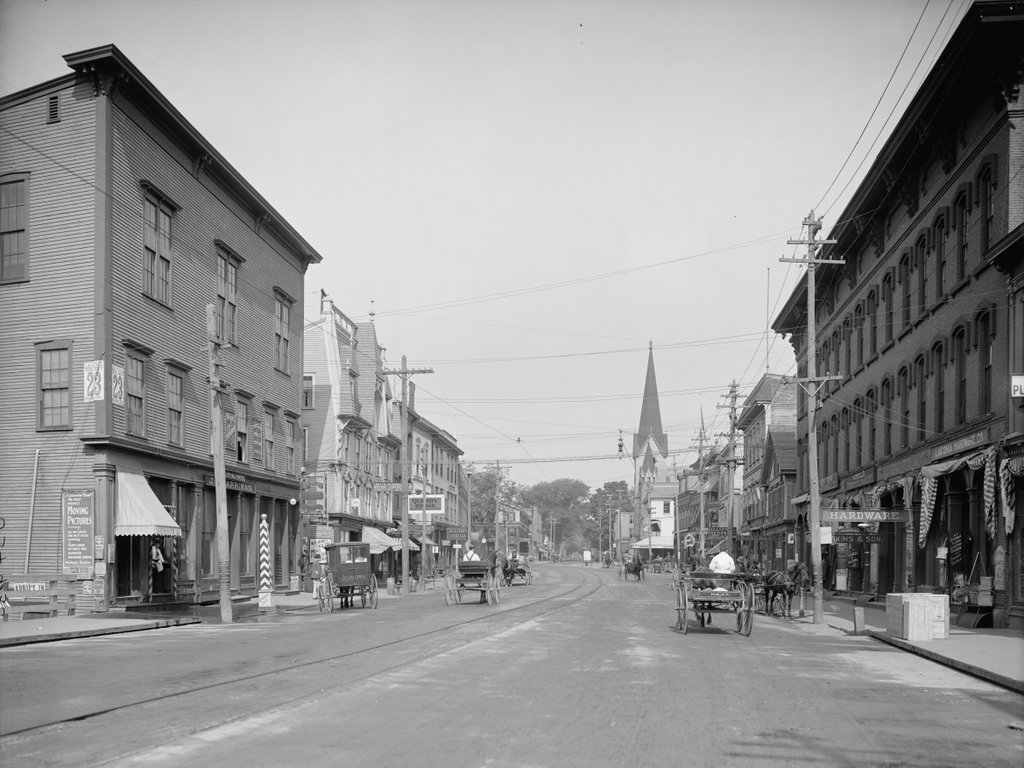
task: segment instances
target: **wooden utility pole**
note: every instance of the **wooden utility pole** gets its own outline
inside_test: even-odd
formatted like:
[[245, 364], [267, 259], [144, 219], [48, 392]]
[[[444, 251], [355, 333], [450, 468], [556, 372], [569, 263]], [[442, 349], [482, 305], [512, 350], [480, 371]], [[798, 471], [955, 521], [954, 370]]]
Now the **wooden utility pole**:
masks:
[[222, 406], [221, 399], [224, 389], [219, 377], [220, 340], [217, 325], [217, 317], [214, 305], [208, 304], [206, 308], [209, 366], [209, 377], [211, 420], [211, 437], [214, 468], [216, 516], [216, 537], [221, 623], [231, 624], [233, 620], [230, 587], [230, 553], [226, 491], [225, 458]]
[[728, 477], [728, 491], [729, 495], [728, 508], [729, 519], [728, 550], [730, 554], [735, 555], [736, 551], [735, 510], [736, 495], [734, 490], [737, 461], [736, 454], [736, 416], [738, 392], [738, 385], [734, 379], [730, 386], [729, 403], [730, 423], [729, 440]]
[[820, 493], [817, 448], [817, 433], [816, 420], [819, 388], [827, 381], [840, 378], [836, 376], [817, 377], [816, 360], [815, 269], [818, 264], [844, 265], [843, 259], [819, 259], [816, 255], [817, 249], [826, 244], [836, 244], [836, 240], [821, 240], [815, 239], [821, 228], [821, 219], [815, 217], [812, 209], [802, 223], [807, 229], [807, 240], [787, 240], [789, 245], [804, 245], [808, 248], [806, 258], [781, 258], [780, 262], [802, 263], [807, 265], [807, 339], [804, 348], [807, 376], [797, 380], [804, 386], [808, 399], [808, 441], [807, 445], [809, 478], [809, 524], [812, 544], [811, 553], [813, 581], [813, 624], [823, 623], [823, 581], [820, 522]]
[[[402, 507], [402, 566], [401, 570], [403, 595], [409, 595], [409, 507], [412, 490], [413, 444], [408, 413], [408, 381], [411, 376], [418, 373], [433, 373], [432, 368], [409, 369], [407, 365], [407, 357], [403, 355], [401, 369], [386, 369], [382, 372], [386, 375], [398, 375], [401, 380], [402, 423], [403, 449], [406, 453], [403, 462], [403, 483], [405, 487], [404, 500]], [[426, 547], [426, 490], [424, 486], [423, 497], [423, 534], [422, 547]], [[421, 563], [425, 553], [421, 554]]]
[[495, 475], [496, 479], [495, 490], [495, 525], [494, 548], [495, 553], [499, 551], [499, 525], [500, 519], [499, 492], [501, 476], [500, 467], [500, 461], [496, 461], [495, 468]]

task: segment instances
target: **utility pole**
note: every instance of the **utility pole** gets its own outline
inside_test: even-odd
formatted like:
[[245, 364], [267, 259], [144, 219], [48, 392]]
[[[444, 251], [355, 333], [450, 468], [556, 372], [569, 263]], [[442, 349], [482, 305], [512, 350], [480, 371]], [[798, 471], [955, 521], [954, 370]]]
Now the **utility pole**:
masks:
[[813, 580], [813, 624], [823, 623], [823, 582], [820, 519], [820, 495], [816, 420], [819, 388], [827, 381], [840, 378], [836, 376], [817, 377], [816, 360], [815, 268], [817, 264], [830, 264], [841, 265], [845, 263], [843, 259], [818, 259], [815, 253], [822, 245], [835, 244], [837, 240], [821, 240], [815, 239], [821, 228], [821, 218], [815, 219], [813, 208], [802, 223], [807, 229], [807, 240], [788, 240], [786, 244], [807, 246], [806, 258], [781, 258], [780, 262], [803, 263], [807, 265], [807, 342], [804, 346], [807, 374], [806, 378], [798, 379], [808, 396], [808, 424], [809, 502], [810, 510], [809, 519], [812, 547], [811, 555]]
[[[386, 369], [382, 372], [386, 375], [398, 375], [401, 379], [403, 447], [407, 450], [404, 470], [405, 502], [402, 506], [402, 595], [409, 595], [409, 506], [412, 493], [412, 454], [413, 444], [408, 413], [408, 380], [412, 375], [420, 373], [434, 373], [432, 368], [409, 369], [407, 365], [407, 357], [403, 355], [401, 369]], [[423, 497], [423, 532], [422, 547], [426, 548], [426, 490], [424, 486]], [[424, 551], [421, 555], [421, 563], [425, 553]]]
[[730, 429], [728, 435], [729, 455], [727, 460], [728, 476], [728, 490], [729, 496], [727, 508], [729, 517], [728, 532], [728, 551], [734, 554], [736, 545], [735, 522], [735, 498], [734, 487], [737, 462], [736, 453], [736, 415], [738, 392], [738, 386], [735, 380], [730, 383], [729, 398]]
[[228, 532], [228, 523], [222, 405], [221, 398], [224, 388], [219, 376], [220, 338], [218, 332], [216, 311], [213, 304], [207, 304], [206, 309], [209, 367], [209, 378], [211, 417], [211, 437], [213, 456], [215, 485], [217, 558], [219, 585], [220, 615], [222, 623], [229, 624], [233, 621], [230, 587], [230, 548]]
[[494, 548], [495, 553], [499, 551], [499, 539], [500, 519], [499, 492], [501, 475], [500, 470], [500, 461], [496, 461], [495, 468], [495, 525]]

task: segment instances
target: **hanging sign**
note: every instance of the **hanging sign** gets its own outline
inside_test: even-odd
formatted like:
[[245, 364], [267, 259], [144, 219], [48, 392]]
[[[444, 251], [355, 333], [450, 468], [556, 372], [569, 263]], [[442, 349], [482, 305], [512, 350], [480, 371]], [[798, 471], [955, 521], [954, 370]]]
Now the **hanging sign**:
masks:
[[882, 522], [905, 523], [910, 522], [910, 511], [902, 508], [850, 508], [846, 509], [821, 509], [821, 523], [858, 522]]

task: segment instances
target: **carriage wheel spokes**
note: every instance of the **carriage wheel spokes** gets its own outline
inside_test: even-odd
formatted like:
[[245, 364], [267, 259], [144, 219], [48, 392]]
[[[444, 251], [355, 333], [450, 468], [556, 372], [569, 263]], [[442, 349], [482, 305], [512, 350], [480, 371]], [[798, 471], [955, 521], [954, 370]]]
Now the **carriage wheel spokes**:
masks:
[[446, 605], [452, 605], [454, 601], [454, 576], [451, 574], [446, 574], [444, 578], [445, 599]]
[[369, 600], [371, 608], [376, 609], [378, 604], [378, 584], [375, 575], [371, 573], [370, 578], [370, 588]]

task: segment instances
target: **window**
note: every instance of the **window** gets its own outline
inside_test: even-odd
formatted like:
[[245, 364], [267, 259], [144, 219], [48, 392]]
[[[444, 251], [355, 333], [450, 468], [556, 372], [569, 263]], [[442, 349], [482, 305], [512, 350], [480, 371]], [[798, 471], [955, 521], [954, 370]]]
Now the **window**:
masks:
[[[955, 378], [954, 385], [954, 416], [955, 424], [960, 425], [967, 422], [967, 397], [966, 362], [965, 358], [966, 350], [966, 337], [964, 328], [958, 328], [954, 333], [952, 340], [954, 373]], [[940, 432], [941, 427], [937, 427]]]
[[878, 348], [877, 324], [878, 320], [878, 315], [877, 298], [875, 292], [871, 291], [868, 296], [867, 301], [868, 333], [868, 354], [872, 357], [877, 354]]
[[891, 274], [887, 274], [883, 279], [882, 286], [882, 295], [885, 306], [884, 315], [885, 342], [889, 344], [893, 339], [893, 291], [892, 278]]
[[986, 254], [990, 246], [994, 228], [994, 189], [992, 169], [990, 165], [982, 171], [978, 178], [978, 201], [981, 208], [980, 222], [981, 226], [980, 237], [982, 254]]
[[864, 320], [864, 312], [862, 306], [858, 306], [855, 310], [854, 315], [854, 326], [856, 337], [856, 355], [855, 357], [858, 368], [864, 365], [864, 339], [865, 335]]
[[144, 201], [144, 221], [143, 278], [142, 289], [145, 294], [166, 305], [171, 305], [171, 219], [174, 211], [170, 205], [151, 194], [147, 194]]
[[946, 249], [945, 245], [947, 236], [946, 217], [940, 215], [936, 220], [932, 230], [935, 271], [935, 298], [937, 302], [944, 297], [946, 286]]
[[284, 299], [279, 296], [276, 300], [276, 314], [275, 335], [276, 353], [275, 368], [284, 373], [289, 373], [289, 338], [290, 304]]
[[926, 434], [926, 410], [927, 406], [926, 377], [926, 365], [924, 356], [922, 355], [915, 360], [915, 384], [917, 404], [916, 413], [917, 426], [916, 433], [916, 438], [919, 442], [925, 440]]
[[926, 242], [926, 238], [922, 235], [917, 241], [915, 249], [915, 254], [918, 277], [918, 316], [922, 315], [926, 312], [926, 308], [928, 304], [927, 294], [928, 286], [928, 268]]
[[250, 508], [251, 496], [241, 496], [239, 506], [239, 552], [240, 556], [239, 571], [240, 575], [252, 575], [252, 540], [253, 514]]
[[911, 289], [910, 266], [910, 258], [909, 254], [904, 254], [899, 263], [899, 278], [901, 289], [901, 313], [902, 323], [904, 327], [908, 326], [911, 321]]
[[979, 406], [982, 414], [988, 414], [992, 409], [992, 364], [993, 360], [992, 327], [990, 314], [984, 313], [977, 320], [977, 347], [979, 354]]
[[126, 356], [125, 365], [125, 433], [131, 435], [144, 437], [146, 424], [145, 375], [145, 358], [129, 352]]
[[956, 243], [955, 265], [957, 283], [965, 278], [969, 244], [969, 215], [970, 211], [967, 194], [961, 194], [957, 199], [954, 206], [955, 211]]
[[900, 447], [905, 448], [909, 446], [910, 419], [911, 407], [909, 391], [909, 374], [908, 369], [904, 367], [899, 371], [897, 384], [898, 394], [900, 401]]
[[830, 450], [832, 458], [832, 471], [838, 474], [840, 465], [840, 426], [838, 416], [833, 416], [831, 421], [830, 434], [832, 444]]
[[27, 174], [19, 177], [7, 177], [0, 185], [0, 283], [25, 281], [29, 279], [28, 265], [28, 221]]
[[210, 488], [204, 495], [204, 504], [202, 514], [202, 521], [200, 535], [200, 565], [201, 575], [206, 576], [214, 575], [215, 569], [214, 547], [216, 531], [216, 504], [214, 489]]
[[248, 463], [248, 403], [240, 400], [236, 404], [236, 461], [244, 463]]
[[852, 375], [852, 360], [853, 332], [851, 320], [847, 319], [844, 323], [843, 332], [843, 367], [840, 374], [846, 376]]
[[945, 357], [943, 344], [939, 343], [932, 347], [932, 356], [934, 385], [934, 430], [935, 434], [941, 434], [945, 428], [944, 419], [945, 397]]
[[234, 344], [236, 340], [237, 282], [238, 261], [223, 249], [219, 249], [218, 258], [218, 281], [216, 330], [218, 338], [224, 343]]
[[843, 470], [847, 472], [850, 470], [851, 454], [851, 417], [848, 409], [844, 409], [842, 413], [842, 430], [843, 450], [842, 454]]
[[882, 383], [881, 393], [883, 444], [883, 451], [884, 455], [892, 455], [892, 426], [894, 419], [895, 413], [893, 409], [893, 400], [891, 380], [887, 380]]
[[38, 430], [60, 430], [72, 428], [71, 369], [71, 345], [49, 344], [39, 346], [37, 354], [38, 369], [37, 373], [39, 398], [37, 425]]
[[295, 455], [296, 422], [289, 420], [286, 423], [285, 433], [286, 439], [286, 473], [290, 475], [296, 474]]
[[876, 434], [876, 395], [874, 389], [868, 391], [866, 398], [866, 416], [868, 423], [866, 460], [868, 464], [874, 462], [875, 456]]
[[314, 409], [314, 374], [303, 374], [302, 409]]
[[184, 437], [183, 431], [184, 419], [183, 377], [170, 371], [168, 377], [167, 399], [168, 415], [168, 441], [171, 445], [182, 446]]
[[308, 455], [309, 432], [307, 427], [302, 427], [302, 443], [301, 460], [304, 466], [306, 464]]
[[271, 471], [276, 471], [275, 456], [274, 450], [275, 446], [275, 417], [274, 413], [267, 411], [264, 415], [264, 457], [265, 467]]

